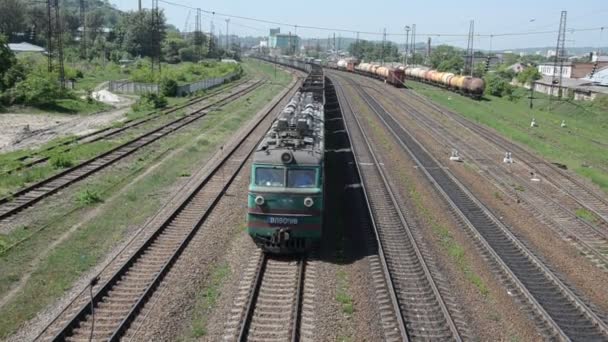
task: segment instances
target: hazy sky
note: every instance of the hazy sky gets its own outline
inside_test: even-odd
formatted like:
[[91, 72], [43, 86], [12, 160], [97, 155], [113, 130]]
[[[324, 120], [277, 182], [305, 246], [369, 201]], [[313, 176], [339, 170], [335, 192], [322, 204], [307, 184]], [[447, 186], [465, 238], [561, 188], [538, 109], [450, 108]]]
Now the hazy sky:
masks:
[[[404, 26], [416, 23], [417, 29], [417, 41], [426, 41], [428, 34], [461, 34], [465, 36], [431, 36], [434, 43], [447, 43], [466, 47], [469, 20], [475, 20], [475, 33], [497, 35], [503, 33], [512, 33], [542, 31], [558, 31], [561, 10], [568, 10], [567, 29], [582, 29], [607, 27], [603, 30], [568, 32], [566, 46], [608, 46], [608, 0], [525, 0], [495, 1], [467, 0], [451, 1], [427, 0], [423, 1], [391, 0], [379, 1], [309, 0], [305, 1], [271, 0], [246, 1], [242, 0], [167, 0], [170, 2], [236, 16], [242, 16], [297, 25], [333, 28], [365, 32], [379, 32], [376, 36], [361, 34], [361, 39], [381, 39], [381, 33], [384, 28], [390, 33], [404, 34]], [[557, 32], [519, 36], [475, 37], [475, 48], [488, 49], [492, 40], [492, 49], [505, 49], [523, 47], [552, 46], [556, 44]], [[230, 33], [242, 35], [267, 35], [269, 28], [277, 25], [232, 18], [230, 22]], [[170, 23], [183, 30], [190, 10], [160, 1], [160, 7], [164, 9]], [[225, 33], [226, 25], [224, 16], [205, 14], [203, 18], [203, 28], [207, 31], [213, 18], [216, 33], [220, 30]], [[305, 29], [299, 27], [296, 32], [304, 38], [327, 38], [333, 31]], [[120, 10], [132, 10], [137, 8], [138, 0], [111, 0]], [[404, 36], [387, 36], [392, 41], [404, 42]], [[293, 26], [282, 26], [280, 32], [296, 31]], [[355, 37], [354, 33], [336, 32], [336, 36]], [[194, 28], [194, 11], [189, 18], [189, 27]], [[151, 7], [151, 0], [142, 0], [143, 7]]]

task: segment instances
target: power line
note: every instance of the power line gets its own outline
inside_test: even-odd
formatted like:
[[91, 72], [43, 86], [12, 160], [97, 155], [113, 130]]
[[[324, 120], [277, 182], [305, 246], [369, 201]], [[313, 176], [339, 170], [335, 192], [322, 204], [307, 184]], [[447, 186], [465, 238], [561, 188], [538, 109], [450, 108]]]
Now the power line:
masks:
[[[207, 10], [201, 10], [205, 13], [224, 17], [264, 23], [274, 25], [287, 26], [292, 27], [297, 26], [298, 28], [314, 30], [341, 32], [345, 32], [355, 34], [357, 33], [376, 36], [384, 36], [384, 32], [359, 31], [355, 29], [334, 28], [328, 27], [304, 25], [283, 22], [236, 15], [213, 11]], [[542, 34], [549, 34], [556, 33], [559, 31], [553, 30], [548, 31], [536, 31], [512, 32], [489, 34], [475, 34], [474, 37], [488, 37], [517, 36], [522, 36]], [[418, 35], [436, 37], [468, 37], [469, 33], [417, 33]], [[157, 1], [170, 5], [190, 9], [195, 9], [194, 7], [172, 1], [162, 0]], [[593, 31], [598, 31], [602, 29], [602, 27], [571, 29], [570, 32]], [[391, 33], [387, 32], [385, 36], [400, 36], [404, 37], [405, 33]]]

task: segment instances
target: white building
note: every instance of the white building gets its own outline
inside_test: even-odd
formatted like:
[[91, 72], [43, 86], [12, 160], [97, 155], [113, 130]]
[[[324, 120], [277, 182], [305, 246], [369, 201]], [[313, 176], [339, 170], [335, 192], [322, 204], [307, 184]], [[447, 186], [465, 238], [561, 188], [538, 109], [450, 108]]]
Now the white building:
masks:
[[546, 57], [549, 58], [556, 56], [556, 51], [554, 50], [548, 50], [546, 54]]
[[[549, 76], [553, 76], [554, 72], [559, 72], [559, 70], [560, 66], [558, 64], [557, 66], [552, 63], [543, 63], [538, 66], [538, 71], [543, 75]], [[572, 63], [570, 62], [564, 62], [563, 64], [562, 73], [562, 77], [569, 78], [571, 77], [572, 73]], [[557, 71], [554, 70], [557, 69]]]

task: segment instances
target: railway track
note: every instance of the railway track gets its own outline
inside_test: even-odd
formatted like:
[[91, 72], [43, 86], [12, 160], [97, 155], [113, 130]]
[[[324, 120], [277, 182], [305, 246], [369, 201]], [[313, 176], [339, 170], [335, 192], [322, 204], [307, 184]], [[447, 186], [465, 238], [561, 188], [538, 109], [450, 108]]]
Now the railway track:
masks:
[[568, 286], [538, 257], [531, 251], [515, 236], [462, 184], [427, 151], [404, 127], [369, 94], [357, 84], [352, 85], [408, 154], [413, 158], [420, 169], [450, 206], [458, 219], [465, 226], [497, 273], [503, 275], [502, 280], [507, 284], [510, 293], [522, 299], [531, 310], [535, 317], [535, 323], [540, 326], [547, 337], [566, 340], [606, 340], [608, 336], [608, 326], [599, 313], [589, 305]]
[[86, 289], [38, 336], [37, 340], [74, 341], [94, 339], [117, 341], [123, 336], [169, 270], [219, 202], [225, 192], [247, 162], [250, 156], [274, 119], [271, 114], [294, 92], [298, 84], [296, 81], [283, 95], [281, 99], [269, 108], [263, 116], [244, 133], [232, 147], [227, 149], [219, 162], [203, 177], [189, 189], [181, 202], [177, 203], [175, 209], [151, 234], [138, 236], [136, 241], [132, 243], [100, 274], [98, 283], [91, 287], [92, 299], [88, 298]]
[[195, 109], [189, 114], [182, 116], [138, 136], [112, 149], [52, 176], [27, 187], [7, 197], [0, 199], [0, 222], [12, 216], [30, 206], [68, 186], [89, 176], [113, 164], [145, 146], [190, 124], [207, 115], [210, 111], [227, 104], [256, 89], [262, 85], [264, 81], [260, 80], [241, 90], [225, 96], [218, 100]]
[[395, 305], [400, 312], [402, 336], [402, 340], [426, 340], [430, 339], [463, 341], [463, 333], [466, 329], [463, 318], [456, 319], [459, 313], [453, 301], [447, 298], [447, 289], [441, 290], [414, 235], [414, 228], [406, 217], [412, 215], [400, 206], [373, 147], [364, 131], [355, 113], [354, 106], [350, 103], [341, 86], [336, 86], [346, 124], [346, 128], [355, 157], [355, 163], [360, 175], [373, 226], [379, 241], [379, 253], [384, 262], [391, 287], [394, 292]]
[[579, 205], [594, 213], [597, 217], [604, 221], [604, 229], [608, 229], [608, 201], [604, 195], [584, 184], [574, 176], [549, 163], [537, 157], [526, 149], [494, 132], [490, 129], [480, 124], [475, 123], [460, 115], [444, 109], [424, 98], [420, 95], [413, 92], [408, 92], [421, 103], [423, 103], [433, 109], [457, 121], [463, 126], [475, 131], [475, 132], [498, 146], [502, 146], [505, 150], [513, 153], [517, 159], [527, 163], [536, 173], [559, 188], [566, 194], [579, 203]]
[[237, 341], [300, 341], [302, 305], [307, 262], [306, 257], [286, 258], [273, 257], [261, 252], [259, 259], [253, 284], [250, 288], [244, 316], [240, 324]]
[[[489, 151], [479, 146], [484, 144], [471, 141], [471, 135], [460, 135], [449, 129], [443, 124], [420, 112], [410, 104], [403, 99], [391, 97], [388, 101], [394, 104], [396, 108], [400, 108], [404, 110], [423, 126], [433, 134], [434, 139], [456, 147], [466, 159], [478, 165], [480, 169], [489, 171], [481, 173], [483, 177], [487, 178], [507, 195], [516, 201], [523, 200], [524, 202], [539, 220], [555, 231], [566, 240], [573, 242], [592, 262], [605, 271], [608, 271], [608, 230], [605, 225], [596, 226], [577, 217], [576, 212], [572, 208], [577, 205], [571, 202], [569, 206], [562, 204], [574, 201], [562, 191], [554, 186], [543, 186], [532, 183], [520, 173], [512, 172], [509, 166], [505, 166], [499, 161], [504, 151], [498, 149], [498, 146], [491, 146]], [[379, 95], [380, 91], [375, 88], [368, 88]], [[515, 189], [512, 185], [517, 183], [521, 188]]]

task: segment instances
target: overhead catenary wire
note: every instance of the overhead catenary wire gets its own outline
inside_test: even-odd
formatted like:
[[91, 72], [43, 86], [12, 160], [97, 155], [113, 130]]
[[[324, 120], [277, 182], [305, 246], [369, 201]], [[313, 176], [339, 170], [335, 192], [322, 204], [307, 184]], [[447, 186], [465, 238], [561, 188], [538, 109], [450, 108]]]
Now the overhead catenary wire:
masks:
[[[275, 25], [292, 27], [296, 26], [301, 29], [315, 30], [337, 32], [345, 32], [353, 34], [359, 33], [360, 34], [371, 35], [381, 37], [385, 34], [383, 31], [373, 32], [375, 31], [362, 31], [355, 29], [336, 28], [319, 26], [304, 25], [250, 17], [202, 9], [202, 12], [223, 17], [251, 21], [268, 24]], [[474, 37], [488, 37], [523, 36], [549, 34], [554, 34], [559, 32], [556, 30], [546, 30], [544, 31], [529, 31], [515, 32], [493, 33], [479, 33], [474, 35]], [[434, 33], [419, 32], [416, 34], [420, 36], [443, 37], [468, 37], [469, 33]], [[162, 0], [157, 1], [169, 5], [190, 9], [194, 9], [194, 7], [174, 1]], [[605, 27], [592, 27], [588, 28], [573, 28], [569, 32], [579, 32], [598, 31]], [[405, 37], [405, 33], [397, 32], [386, 32], [386, 36]]]

